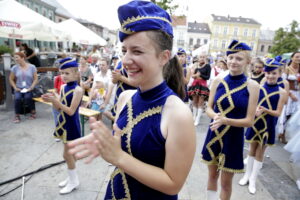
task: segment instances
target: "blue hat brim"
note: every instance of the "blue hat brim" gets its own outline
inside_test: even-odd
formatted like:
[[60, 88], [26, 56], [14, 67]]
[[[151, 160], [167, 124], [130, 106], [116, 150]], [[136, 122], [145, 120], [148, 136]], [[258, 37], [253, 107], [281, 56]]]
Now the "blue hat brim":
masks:
[[166, 33], [173, 38], [173, 30], [171, 22], [172, 22], [170, 15], [164, 10], [155, 4], [151, 2], [145, 1], [137, 1], [135, 0], [123, 5], [118, 8], [118, 14], [119, 20], [121, 24], [121, 27], [119, 31], [119, 38], [121, 42], [127, 37], [137, 32], [153, 30], [160, 30]]
[[251, 47], [249, 47], [246, 43], [240, 42], [236, 40], [233, 40], [230, 45], [229, 45], [227, 50], [226, 53], [227, 56], [231, 54], [232, 54], [242, 51], [250, 51], [252, 50]]
[[277, 69], [281, 66], [283, 65], [281, 64], [275, 59], [267, 59], [264, 63], [264, 70], [265, 72], [269, 72]]
[[59, 69], [64, 70], [62, 69], [73, 68], [77, 68], [78, 66], [78, 64], [75, 58], [73, 59], [69, 57], [67, 58], [65, 58], [61, 60], [60, 61]]

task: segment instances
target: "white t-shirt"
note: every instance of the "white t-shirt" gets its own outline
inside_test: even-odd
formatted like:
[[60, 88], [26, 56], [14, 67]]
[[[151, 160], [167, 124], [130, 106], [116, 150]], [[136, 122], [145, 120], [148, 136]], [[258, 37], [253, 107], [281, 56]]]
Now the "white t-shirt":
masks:
[[97, 62], [98, 63], [93, 63], [89, 65], [89, 67], [91, 70], [93, 74], [94, 77], [95, 75], [99, 70], [99, 63]]
[[100, 71], [95, 74], [94, 77], [93, 85], [94, 85], [96, 80], [99, 80], [103, 82], [105, 87], [105, 90], [108, 91], [109, 86], [113, 84], [112, 81], [111, 76], [112, 78], [111, 71], [109, 70], [107, 70], [106, 74], [104, 74]]

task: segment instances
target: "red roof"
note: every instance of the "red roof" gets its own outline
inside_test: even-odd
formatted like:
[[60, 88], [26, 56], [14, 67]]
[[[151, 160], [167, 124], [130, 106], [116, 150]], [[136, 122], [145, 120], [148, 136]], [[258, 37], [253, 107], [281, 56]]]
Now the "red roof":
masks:
[[172, 25], [175, 26], [183, 26], [187, 25], [187, 20], [186, 16], [171, 16], [172, 20]]

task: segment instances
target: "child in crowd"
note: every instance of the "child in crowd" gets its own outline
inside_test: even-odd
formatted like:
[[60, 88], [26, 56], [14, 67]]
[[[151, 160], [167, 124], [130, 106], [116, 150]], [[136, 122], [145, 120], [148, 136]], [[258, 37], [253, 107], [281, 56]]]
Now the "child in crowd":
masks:
[[[88, 102], [88, 106], [90, 106], [92, 110], [95, 110], [101, 112], [99, 113], [103, 113], [104, 111], [104, 109], [100, 107], [104, 104], [105, 88], [104, 83], [101, 78], [102, 77], [95, 77], [95, 83], [93, 88], [91, 89], [90, 98]], [[99, 118], [97, 119], [101, 119], [102, 115], [100, 114]]]
[[88, 91], [90, 90], [93, 80], [93, 74], [90, 67], [88, 65], [87, 61], [87, 57], [83, 56], [81, 56], [80, 59], [80, 64], [79, 68], [80, 76], [80, 85], [85, 92], [85, 95], [88, 95]]
[[57, 120], [56, 128], [54, 134], [55, 138], [60, 138], [64, 144], [64, 149], [63, 156], [67, 164], [68, 168], [68, 173], [69, 175], [67, 179], [59, 183], [59, 187], [64, 187], [60, 190], [60, 194], [66, 194], [71, 192], [79, 186], [79, 182], [78, 177], [75, 170], [75, 164], [76, 160], [73, 155], [68, 154], [69, 148], [67, 145], [67, 143], [72, 140], [77, 139], [81, 137], [79, 115], [79, 108], [83, 94], [82, 88], [78, 85], [77, 81], [79, 76], [78, 69], [78, 65], [75, 59], [69, 58], [65, 58], [60, 61], [60, 69], [61, 75], [63, 80], [66, 84], [61, 87], [61, 93], [60, 97], [54, 93], [49, 93], [42, 95], [42, 99], [47, 102], [51, 102], [54, 108], [60, 111]]
[[[214, 200], [219, 199], [226, 200], [230, 199], [232, 191], [232, 181], [235, 173], [243, 172], [244, 167], [243, 160], [244, 127], [251, 127], [254, 122], [255, 113], [259, 92], [259, 85], [254, 81], [247, 78], [245, 72], [251, 60], [250, 52], [251, 48], [245, 43], [233, 40], [230, 44], [226, 52], [227, 58], [227, 62], [229, 73], [225, 77], [217, 76], [211, 84], [211, 91], [208, 102], [207, 114], [212, 120], [210, 124], [202, 151], [202, 156], [203, 162], [207, 163], [208, 169], [207, 200]], [[221, 190], [220, 196], [218, 196], [218, 180], [220, 176]]]
[[239, 182], [240, 185], [246, 185], [249, 183], [248, 189], [251, 194], [256, 194], [256, 182], [257, 176], [262, 166], [263, 159], [265, 151], [267, 147], [275, 144], [275, 128], [277, 121], [277, 119], [280, 115], [282, 111], [283, 106], [286, 101], [287, 94], [285, 90], [278, 85], [278, 78], [280, 77], [280, 73], [279, 68], [281, 64], [273, 59], [268, 59], [264, 65], [264, 69], [266, 81], [260, 88], [260, 92], [258, 104], [256, 111], [254, 123], [252, 127], [247, 129], [245, 136], [246, 141], [250, 143], [250, 149], [248, 158], [246, 171], [243, 177]]

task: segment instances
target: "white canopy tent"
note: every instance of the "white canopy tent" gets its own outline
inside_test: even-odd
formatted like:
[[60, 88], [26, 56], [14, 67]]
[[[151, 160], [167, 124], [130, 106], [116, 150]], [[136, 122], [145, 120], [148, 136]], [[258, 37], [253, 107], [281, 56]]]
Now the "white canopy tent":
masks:
[[42, 41], [65, 41], [68, 39], [68, 35], [64, 33], [56, 23], [41, 15], [13, 0], [0, 0], [0, 37], [6, 38], [28, 40], [34, 40], [34, 39]]
[[209, 50], [209, 44], [207, 44], [209, 43], [205, 44], [198, 48], [193, 51], [192, 52], [192, 56], [198, 56], [202, 53], [207, 54]]
[[68, 19], [58, 24], [61, 29], [62, 29], [70, 35], [70, 41], [77, 43], [89, 45], [99, 45], [103, 46], [107, 44], [107, 42], [101, 37], [92, 31], [73, 19]]

